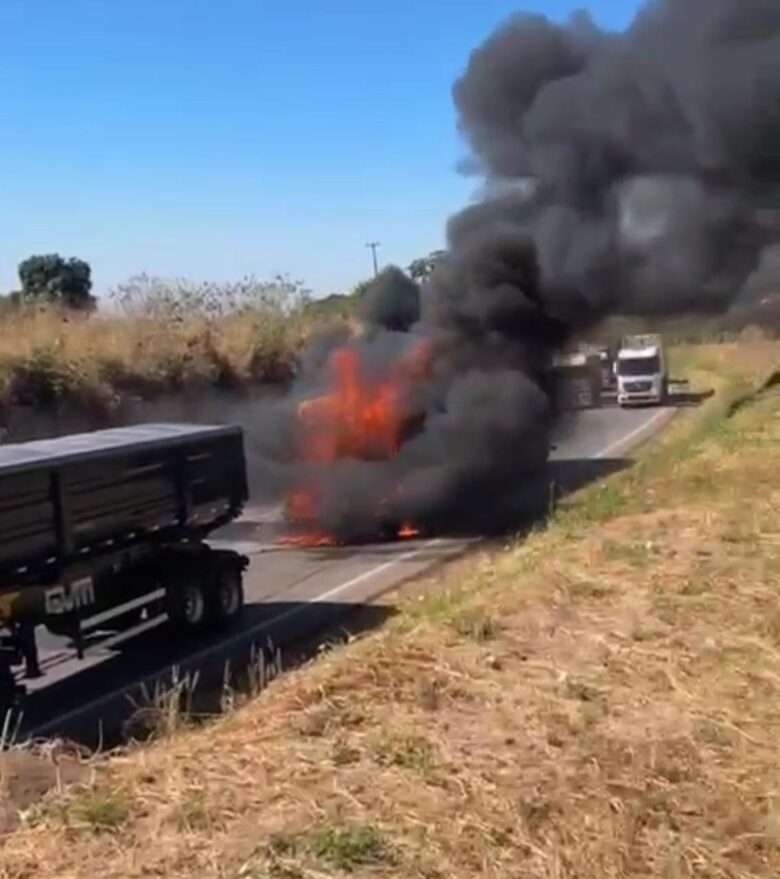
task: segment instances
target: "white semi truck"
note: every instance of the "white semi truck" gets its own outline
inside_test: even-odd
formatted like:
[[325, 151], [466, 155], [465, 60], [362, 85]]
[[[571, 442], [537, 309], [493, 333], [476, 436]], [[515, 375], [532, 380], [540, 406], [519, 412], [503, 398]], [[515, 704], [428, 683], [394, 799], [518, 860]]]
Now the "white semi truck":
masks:
[[661, 334], [629, 335], [623, 338], [614, 363], [614, 370], [617, 383], [617, 401], [619, 406], [623, 407], [635, 404], [663, 404], [668, 396], [668, 364]]

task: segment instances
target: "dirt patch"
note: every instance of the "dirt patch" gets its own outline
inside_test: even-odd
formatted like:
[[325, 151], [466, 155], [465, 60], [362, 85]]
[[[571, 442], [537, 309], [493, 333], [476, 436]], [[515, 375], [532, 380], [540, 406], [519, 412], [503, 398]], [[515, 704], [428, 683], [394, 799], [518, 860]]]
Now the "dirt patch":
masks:
[[61, 790], [67, 785], [77, 782], [85, 776], [86, 766], [77, 756], [52, 752], [46, 755], [24, 750], [11, 750], [0, 754], [0, 837], [13, 830], [20, 824], [20, 814], [37, 803], [51, 790]]

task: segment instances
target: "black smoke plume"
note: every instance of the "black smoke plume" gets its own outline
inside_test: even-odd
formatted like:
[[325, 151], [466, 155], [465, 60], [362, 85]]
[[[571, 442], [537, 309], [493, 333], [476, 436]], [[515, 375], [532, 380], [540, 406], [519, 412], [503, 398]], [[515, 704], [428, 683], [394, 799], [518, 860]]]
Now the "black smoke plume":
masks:
[[780, 5], [773, 0], [659, 0], [645, 6], [625, 33], [605, 33], [582, 12], [565, 25], [555, 25], [541, 16], [515, 15], [472, 55], [466, 72], [453, 87], [461, 128], [495, 197], [452, 220], [450, 230], [455, 246], [474, 229], [504, 226], [529, 233], [537, 246], [545, 307], [572, 323], [613, 312], [644, 314], [723, 310], [742, 294], [746, 281], [771, 258], [761, 255], [777, 238], [776, 212], [780, 207]]
[[361, 318], [369, 326], [404, 332], [408, 331], [420, 319], [420, 292], [416, 283], [395, 266], [389, 266], [366, 289], [358, 311]]
[[[421, 290], [399, 270], [386, 271], [367, 292], [362, 313], [367, 330], [358, 338], [329, 340], [306, 358], [289, 407], [281, 448], [270, 456], [280, 470], [316, 485], [322, 496], [317, 524], [344, 539], [356, 539], [408, 520], [424, 529], [461, 527], [482, 531], [507, 524], [522, 508], [524, 492], [545, 466], [554, 411], [547, 392], [546, 369], [557, 346], [612, 314], [668, 317], [677, 313], [721, 311], [779, 281], [777, 210], [780, 206], [780, 4], [775, 0], [659, 0], [646, 5], [625, 33], [604, 32], [583, 12], [562, 25], [525, 13], [512, 17], [474, 52], [453, 90], [461, 130], [473, 152], [467, 165], [484, 179], [483, 199], [449, 220], [447, 254]], [[385, 461], [346, 459], [309, 470], [294, 457], [294, 403], [328, 389], [331, 355], [341, 343], [356, 348], [368, 374], [381, 375], [422, 340], [430, 349], [430, 369], [425, 379], [405, 387], [404, 403], [410, 424], [417, 424], [397, 456]]]

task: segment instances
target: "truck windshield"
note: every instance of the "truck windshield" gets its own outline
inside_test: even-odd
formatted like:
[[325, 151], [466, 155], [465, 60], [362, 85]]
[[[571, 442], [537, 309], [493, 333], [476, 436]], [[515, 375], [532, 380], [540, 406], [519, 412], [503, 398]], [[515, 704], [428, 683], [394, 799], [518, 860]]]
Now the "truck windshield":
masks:
[[658, 356], [624, 359], [618, 359], [618, 374], [621, 376], [633, 376], [652, 375], [660, 372], [660, 360]]

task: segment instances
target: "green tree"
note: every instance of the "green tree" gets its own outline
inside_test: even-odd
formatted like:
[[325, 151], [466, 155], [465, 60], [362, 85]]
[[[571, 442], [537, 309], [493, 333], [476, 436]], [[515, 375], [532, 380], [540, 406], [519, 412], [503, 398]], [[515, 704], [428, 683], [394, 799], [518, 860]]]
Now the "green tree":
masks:
[[427, 279], [433, 271], [436, 265], [446, 257], [446, 250], [435, 250], [426, 256], [413, 260], [407, 268], [408, 274], [415, 280], [419, 282]]
[[20, 298], [21, 302], [37, 302], [55, 304], [73, 309], [92, 310], [97, 302], [91, 294], [91, 269], [88, 263], [78, 258], [65, 259], [58, 254], [46, 255], [33, 255], [18, 265], [18, 273], [21, 284]]
[[356, 300], [360, 300], [365, 294], [371, 285], [374, 279], [370, 278], [361, 281], [356, 284], [349, 295]]

